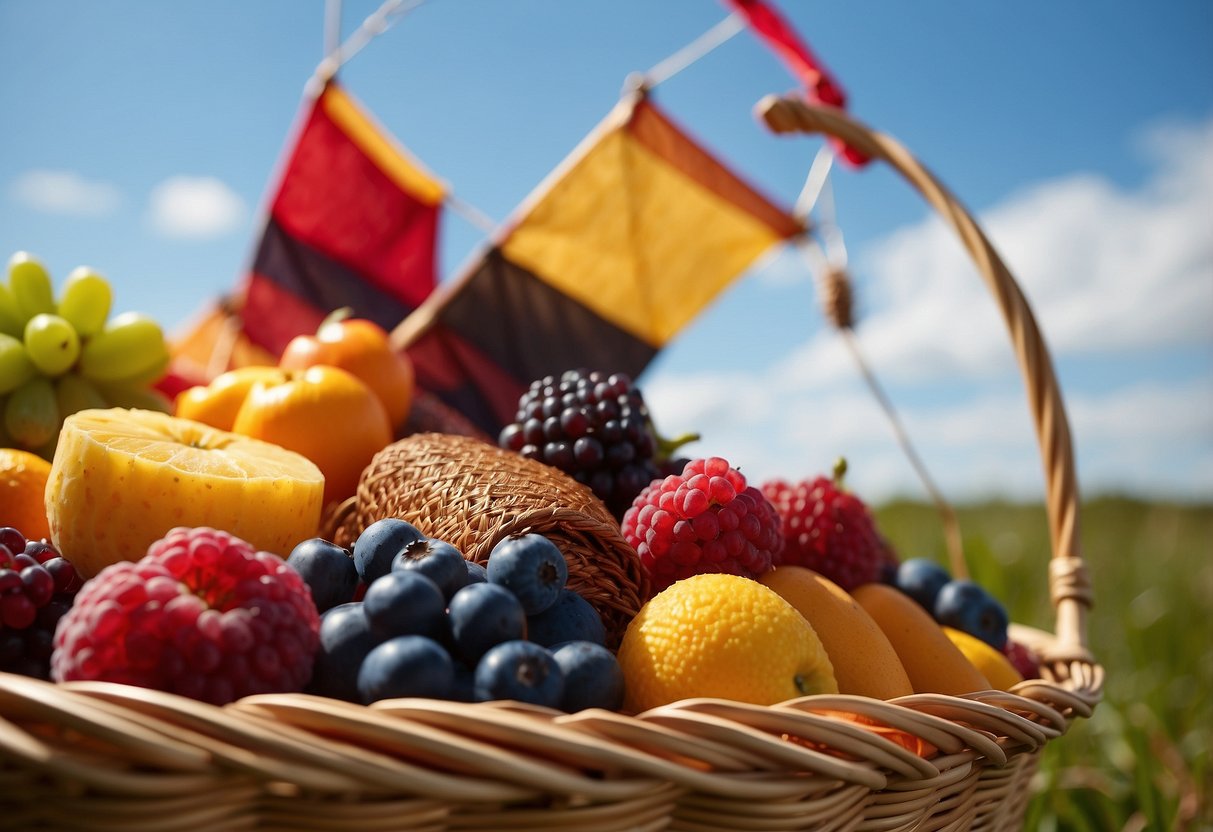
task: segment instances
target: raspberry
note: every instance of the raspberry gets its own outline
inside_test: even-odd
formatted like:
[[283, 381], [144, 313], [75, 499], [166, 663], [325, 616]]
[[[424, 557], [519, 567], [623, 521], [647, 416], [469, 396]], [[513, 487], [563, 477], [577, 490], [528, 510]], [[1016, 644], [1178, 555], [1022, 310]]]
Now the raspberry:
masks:
[[498, 436], [498, 445], [561, 470], [592, 490], [618, 519], [642, 488], [661, 475], [653, 458], [659, 447], [643, 397], [626, 374], [577, 369], [535, 380], [519, 400], [514, 422], [504, 427]]
[[1038, 660], [1024, 644], [1009, 639], [1005, 642], [1002, 652], [1025, 680], [1040, 678], [1040, 670]]
[[651, 580], [654, 594], [676, 581], [700, 573], [729, 573], [753, 578], [769, 570], [784, 544], [778, 515], [767, 499], [724, 459], [715, 457], [690, 461], [679, 475], [670, 475], [643, 488], [624, 515], [621, 527], [624, 537], [635, 548]]
[[55, 681], [84, 680], [110, 681], [163, 690], [220, 705], [254, 693], [300, 691], [308, 680], [318, 642], [319, 619], [307, 585], [282, 559], [224, 532], [208, 528], [176, 528], [150, 546], [145, 557], [136, 563], [120, 562], [109, 566], [85, 584], [56, 632], [51, 672]]
[[845, 472], [845, 461], [836, 466], [834, 480], [823, 476], [793, 484], [780, 480], [772, 480], [762, 485], [762, 492], [771, 502], [780, 516], [786, 545], [776, 565], [799, 565], [817, 572], [849, 591], [860, 585], [880, 581], [887, 563], [896, 559], [891, 548], [876, 529], [866, 505], [856, 496], [842, 489], [842, 477]]

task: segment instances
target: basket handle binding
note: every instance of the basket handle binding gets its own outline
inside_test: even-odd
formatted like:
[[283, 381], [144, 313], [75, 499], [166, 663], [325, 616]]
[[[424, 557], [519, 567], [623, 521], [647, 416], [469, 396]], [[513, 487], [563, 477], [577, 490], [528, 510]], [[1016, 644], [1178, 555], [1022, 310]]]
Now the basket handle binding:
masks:
[[1013, 277], [973, 217], [947, 188], [898, 142], [859, 123], [837, 108], [810, 104], [793, 97], [771, 95], [763, 98], [756, 107], [756, 113], [774, 133], [823, 134], [840, 140], [872, 158], [883, 160], [901, 174], [957, 233], [997, 303], [1009, 331], [1025, 383], [1045, 473], [1045, 487], [1052, 551], [1049, 572], [1050, 595], [1056, 614], [1056, 641], [1043, 657], [1054, 666], [1054, 673], [1087, 679], [1079, 687], [1090, 687], [1094, 659], [1087, 646], [1086, 613], [1092, 602], [1090, 580], [1080, 551], [1078, 495], [1071, 435], [1060, 390], [1046, 345], [1027, 301]]

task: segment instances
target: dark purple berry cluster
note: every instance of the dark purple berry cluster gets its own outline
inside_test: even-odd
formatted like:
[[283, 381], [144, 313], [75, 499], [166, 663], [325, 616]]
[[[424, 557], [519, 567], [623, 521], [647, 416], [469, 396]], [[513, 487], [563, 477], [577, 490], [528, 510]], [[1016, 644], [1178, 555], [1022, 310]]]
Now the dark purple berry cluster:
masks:
[[577, 369], [534, 381], [520, 398], [514, 422], [501, 429], [498, 442], [500, 446], [564, 471], [591, 489], [618, 519], [640, 491], [661, 474], [654, 459], [658, 445], [641, 392], [626, 374]]
[[59, 621], [70, 608], [82, 581], [72, 565], [47, 540], [27, 540], [19, 530], [12, 527], [0, 527], [0, 670], [43, 679], [49, 679], [55, 631]]

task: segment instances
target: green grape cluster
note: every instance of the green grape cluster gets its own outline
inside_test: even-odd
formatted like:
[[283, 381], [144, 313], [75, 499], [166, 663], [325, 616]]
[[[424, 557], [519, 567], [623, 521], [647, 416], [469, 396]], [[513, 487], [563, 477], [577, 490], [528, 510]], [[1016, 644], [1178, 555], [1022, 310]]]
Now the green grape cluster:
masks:
[[120, 406], [167, 410], [167, 401], [150, 387], [165, 374], [171, 357], [162, 329], [155, 320], [138, 312], [126, 312], [109, 318], [114, 294], [108, 280], [88, 267], [77, 268], [66, 279], [57, 300], [51, 278], [43, 264], [27, 252], [18, 252], [9, 259], [7, 281], [0, 284], [0, 445], [31, 450], [49, 459], [53, 454], [64, 417], [88, 408]]

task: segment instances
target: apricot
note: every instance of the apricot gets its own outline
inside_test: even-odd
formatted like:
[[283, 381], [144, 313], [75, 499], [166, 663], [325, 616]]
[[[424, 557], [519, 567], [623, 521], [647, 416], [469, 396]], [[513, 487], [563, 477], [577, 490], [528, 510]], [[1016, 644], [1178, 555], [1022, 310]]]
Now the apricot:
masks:
[[909, 596], [886, 584], [871, 583], [855, 588], [851, 594], [876, 622], [896, 651], [916, 693], [937, 693], [955, 695], [991, 689], [991, 684], [948, 637], [928, 612]]
[[888, 699], [913, 693], [914, 689], [896, 651], [876, 622], [842, 587], [818, 573], [805, 567], [788, 565], [761, 575], [760, 582], [772, 589], [801, 613], [817, 633], [831, 661], [840, 693]]

